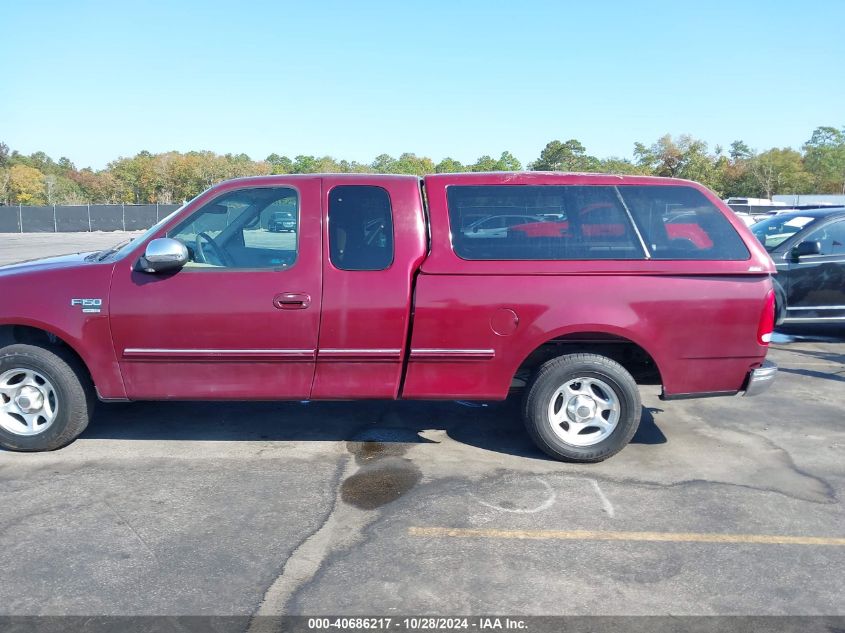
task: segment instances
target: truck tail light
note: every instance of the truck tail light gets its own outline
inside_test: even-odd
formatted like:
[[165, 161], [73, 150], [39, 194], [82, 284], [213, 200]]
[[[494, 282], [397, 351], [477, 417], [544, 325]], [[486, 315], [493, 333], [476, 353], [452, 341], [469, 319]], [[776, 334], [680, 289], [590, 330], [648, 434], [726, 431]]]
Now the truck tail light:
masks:
[[768, 345], [771, 340], [775, 322], [775, 295], [774, 290], [769, 290], [765, 302], [758, 326], [757, 337], [759, 345]]

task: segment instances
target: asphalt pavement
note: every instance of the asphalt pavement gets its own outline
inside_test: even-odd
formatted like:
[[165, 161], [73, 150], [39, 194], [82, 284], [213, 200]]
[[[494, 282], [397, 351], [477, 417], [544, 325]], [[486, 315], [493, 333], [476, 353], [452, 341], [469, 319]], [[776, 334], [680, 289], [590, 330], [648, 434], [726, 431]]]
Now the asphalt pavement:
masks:
[[[759, 397], [660, 402], [655, 388], [644, 388], [642, 424], [631, 445], [601, 465], [573, 465], [551, 461], [534, 448], [520, 424], [517, 402], [138, 403], [101, 405], [84, 436], [63, 450], [39, 454], [0, 453], [0, 615], [276, 615], [281, 614], [746, 615], [845, 615], [845, 328], [779, 334], [769, 356], [782, 367], [774, 388]], [[35, 247], [0, 234], [0, 263], [67, 250], [71, 246], [43, 233]], [[74, 236], [73, 249], [103, 248], [122, 237], [112, 234]]]

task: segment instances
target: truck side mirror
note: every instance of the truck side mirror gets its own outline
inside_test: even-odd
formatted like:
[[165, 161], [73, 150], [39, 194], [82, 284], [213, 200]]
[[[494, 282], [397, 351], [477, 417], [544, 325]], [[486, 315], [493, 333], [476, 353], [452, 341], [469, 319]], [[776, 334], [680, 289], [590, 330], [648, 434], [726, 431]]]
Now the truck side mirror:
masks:
[[792, 257], [796, 260], [803, 256], [814, 255], [821, 255], [821, 243], [818, 241], [803, 241], [792, 249]]
[[188, 262], [189, 256], [188, 250], [185, 244], [178, 240], [167, 238], [160, 238], [150, 241], [147, 245], [144, 256], [140, 258], [137, 267], [141, 271], [153, 274], [175, 271], [180, 269]]

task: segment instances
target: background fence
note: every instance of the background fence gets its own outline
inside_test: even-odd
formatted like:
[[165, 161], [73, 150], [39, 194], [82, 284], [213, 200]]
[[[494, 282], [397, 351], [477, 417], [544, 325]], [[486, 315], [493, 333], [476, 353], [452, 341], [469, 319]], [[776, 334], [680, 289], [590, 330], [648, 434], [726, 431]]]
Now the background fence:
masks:
[[56, 205], [50, 206], [0, 206], [0, 233], [113, 231], [122, 230], [130, 231], [146, 229], [179, 207], [177, 204], [156, 204], [140, 205], [118, 204], [99, 204], [71, 206]]

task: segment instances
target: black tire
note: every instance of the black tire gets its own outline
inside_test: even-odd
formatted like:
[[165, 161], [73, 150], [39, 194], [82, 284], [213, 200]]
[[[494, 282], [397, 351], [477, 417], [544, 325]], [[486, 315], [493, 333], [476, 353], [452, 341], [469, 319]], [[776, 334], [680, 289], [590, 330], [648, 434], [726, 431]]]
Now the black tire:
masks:
[[[641, 415], [641, 398], [636, 382], [628, 371], [618, 363], [606, 357], [594, 354], [576, 353], [558, 357], [547, 362], [538, 369], [527, 387], [523, 402], [523, 417], [529, 434], [538, 447], [551, 457], [564, 461], [583, 463], [599, 462], [617, 453], [628, 444], [639, 426]], [[567, 443], [553, 432], [549, 409], [551, 400], [560, 387], [577, 378], [597, 378], [612, 389], [619, 405], [619, 418], [614, 429], [607, 437], [590, 446], [579, 446]]]
[[[33, 452], [54, 450], [69, 444], [79, 436], [87, 426], [92, 415], [96, 399], [90, 378], [85, 368], [74, 355], [60, 348], [50, 349], [24, 344], [15, 344], [0, 349], [0, 376], [11, 369], [28, 369], [36, 371], [52, 383], [57, 401], [55, 420], [43, 432], [33, 435], [18, 435], [0, 426], [0, 446], [8, 450]], [[0, 400], [6, 398], [0, 394]]]

